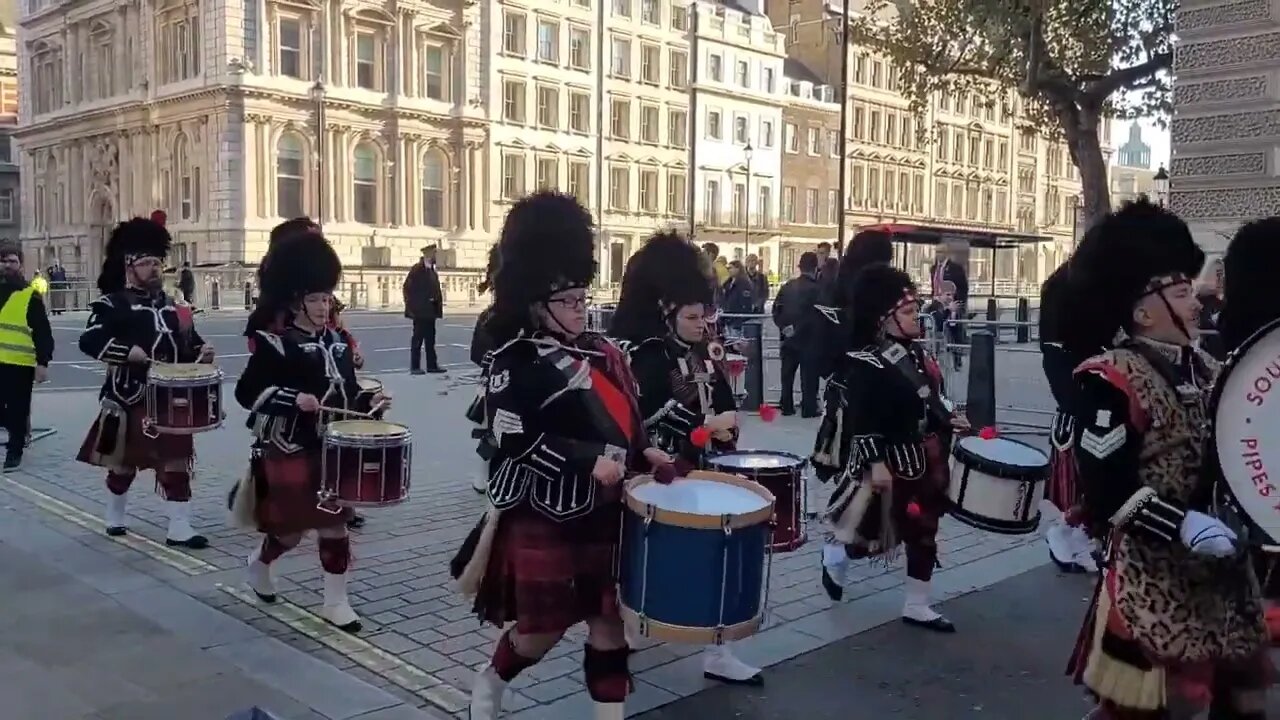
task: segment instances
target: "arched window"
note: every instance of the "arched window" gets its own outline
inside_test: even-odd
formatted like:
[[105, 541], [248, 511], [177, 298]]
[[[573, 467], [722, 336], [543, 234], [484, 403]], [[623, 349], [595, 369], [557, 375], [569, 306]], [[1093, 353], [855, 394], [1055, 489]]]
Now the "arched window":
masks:
[[422, 177], [422, 221], [425, 226], [436, 228], [445, 228], [445, 183], [446, 165], [443, 153], [438, 150], [429, 150], [424, 157]]
[[378, 220], [378, 207], [377, 203], [378, 189], [377, 177], [378, 153], [372, 143], [365, 141], [357, 145], [354, 152], [353, 192], [354, 198], [354, 221], [366, 224], [376, 224]]
[[304, 145], [296, 133], [288, 132], [280, 137], [277, 146], [276, 181], [277, 185], [277, 215], [286, 218], [297, 218], [305, 215], [303, 202], [304, 184]]
[[173, 171], [177, 182], [176, 191], [178, 200], [180, 219], [185, 220], [194, 220], [197, 214], [198, 172], [191, 164], [190, 159], [189, 143], [185, 134], [180, 133], [175, 140], [173, 156]]

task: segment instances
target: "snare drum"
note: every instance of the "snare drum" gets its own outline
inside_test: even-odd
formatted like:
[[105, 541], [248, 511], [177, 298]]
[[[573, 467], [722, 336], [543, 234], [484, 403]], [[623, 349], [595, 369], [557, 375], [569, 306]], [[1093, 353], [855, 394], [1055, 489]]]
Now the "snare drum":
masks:
[[412, 434], [406, 426], [378, 420], [340, 420], [329, 423], [324, 433], [319, 498], [321, 505], [336, 505], [350, 507], [379, 507], [399, 504], [407, 499], [410, 485]]
[[1039, 505], [1050, 471], [1049, 460], [1043, 452], [1027, 444], [1002, 438], [985, 439], [971, 435], [960, 439], [954, 447], [949, 496], [953, 505], [951, 513], [956, 519], [975, 528], [996, 533], [1014, 535], [1030, 534], [1037, 529], [1040, 519]]
[[665, 486], [645, 475], [627, 482], [621, 549], [620, 596], [623, 618], [644, 636], [671, 642], [701, 644], [729, 642], [747, 637], [759, 630], [767, 597], [769, 561], [766, 550], [775, 498], [760, 484], [731, 475], [696, 471]]
[[185, 363], [181, 364], [155, 364], [150, 367], [145, 391], [145, 410], [144, 429], [150, 433], [180, 435], [196, 434], [219, 428], [225, 417], [222, 402], [223, 371], [211, 364]]
[[803, 470], [807, 461], [800, 456], [780, 451], [740, 450], [709, 456], [706, 465], [712, 470], [740, 476], [758, 483], [767, 489], [775, 498], [775, 525], [769, 549], [774, 552], [785, 552], [797, 549], [807, 541], [804, 524], [807, 509]]
[[373, 400], [375, 396], [383, 391], [383, 383], [375, 378], [364, 376], [357, 376], [357, 383], [359, 390], [354, 402], [354, 409], [359, 412], [366, 413], [370, 413], [373, 408]]

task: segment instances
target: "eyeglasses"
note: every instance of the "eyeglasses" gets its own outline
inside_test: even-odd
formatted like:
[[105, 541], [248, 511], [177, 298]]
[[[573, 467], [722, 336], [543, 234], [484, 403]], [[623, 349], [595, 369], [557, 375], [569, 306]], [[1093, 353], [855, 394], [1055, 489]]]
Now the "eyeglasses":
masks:
[[575, 310], [585, 308], [593, 301], [589, 295], [582, 296], [570, 296], [555, 298], [550, 298], [547, 300], [548, 304], [556, 304], [568, 310]]

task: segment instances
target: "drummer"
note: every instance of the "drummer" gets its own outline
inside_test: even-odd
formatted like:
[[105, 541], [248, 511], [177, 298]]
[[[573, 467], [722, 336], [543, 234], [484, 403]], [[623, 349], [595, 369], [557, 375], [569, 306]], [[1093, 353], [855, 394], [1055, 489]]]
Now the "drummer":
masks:
[[[906, 547], [906, 595], [901, 619], [908, 625], [938, 632], [955, 632], [953, 624], [931, 607], [930, 583], [938, 558], [937, 526], [948, 505], [949, 472], [947, 454], [953, 432], [968, 430], [968, 420], [952, 410], [943, 396], [942, 375], [936, 360], [916, 341], [921, 335], [920, 304], [909, 275], [886, 264], [871, 264], [862, 269], [854, 279], [845, 313], [853, 351], [840, 381], [849, 397], [843, 422], [849, 429], [851, 452], [845, 472], [852, 479], [841, 486], [842, 498], [834, 499], [830, 521], [834, 539], [846, 543], [846, 557], [893, 556], [900, 541]], [[835, 600], [843, 593], [826, 568], [832, 564], [829, 551], [824, 548], [824, 586]], [[875, 492], [865, 507], [854, 502], [864, 482]]]
[[[255, 310], [250, 314], [245, 332], [249, 353], [253, 353], [256, 345], [255, 338], [258, 330], [265, 330], [277, 334], [281, 333], [288, 323], [289, 317], [288, 311], [266, 310]], [[320, 231], [319, 225], [306, 216], [287, 220], [278, 224], [270, 231], [268, 249], [284, 238], [304, 233]], [[353, 336], [345, 327], [341, 320], [342, 304], [334, 297], [332, 301], [328, 326], [342, 334], [346, 343], [353, 348], [352, 358], [357, 370], [362, 369], [364, 365], [364, 359]], [[366, 519], [349, 507], [345, 512], [347, 516], [347, 527], [354, 529], [362, 528]], [[257, 277], [260, 289], [266, 261], [265, 256], [258, 266]]]
[[[703, 466], [707, 450], [724, 451], [734, 450], [739, 432], [735, 398], [723, 367], [724, 349], [718, 342], [710, 341], [706, 313], [713, 296], [700, 267], [700, 251], [676, 232], [656, 234], [628, 261], [610, 331], [611, 336], [628, 344], [631, 369], [638, 383], [640, 411], [652, 444], [673, 455], [680, 475]], [[726, 645], [707, 645], [703, 656], [704, 677], [733, 684], [762, 685], [761, 671], [740, 661]]]
[[[322, 437], [321, 408], [352, 408], [359, 390], [349, 345], [328, 325], [333, 291], [339, 280], [342, 265], [323, 235], [313, 232], [285, 237], [271, 247], [264, 259], [258, 310], [271, 317], [283, 311], [290, 315], [287, 327], [278, 333], [256, 329], [255, 348], [235, 388], [236, 401], [250, 411], [249, 426], [255, 436], [252, 465], [258, 527], [265, 537], [248, 559], [248, 585], [262, 601], [272, 603], [277, 595], [270, 565], [284, 553], [298, 545], [307, 531], [317, 530], [320, 561], [324, 572], [323, 603], [319, 615], [344, 631], [357, 632], [361, 625], [348, 600], [347, 584], [351, 552], [343, 516], [317, 508]], [[386, 404], [390, 400], [381, 395], [374, 400]]]
[[108, 493], [105, 523], [107, 536], [121, 536], [127, 532], [126, 512], [128, 492], [139, 470], [153, 470], [168, 514], [167, 545], [198, 549], [208, 546], [207, 539], [192, 529], [190, 507], [194, 446], [192, 436], [163, 434], [152, 438], [144, 431], [145, 393], [150, 363], [213, 362], [214, 350], [196, 331], [190, 307], [177, 304], [162, 288], [162, 269], [172, 241], [167, 229], [151, 220], [137, 218], [118, 224], [105, 246], [105, 259], [96, 285], [103, 294], [91, 304], [87, 326], [78, 343], [83, 353], [106, 364], [106, 376], [100, 395], [101, 407], [78, 454], [79, 461], [107, 469], [106, 482]]
[[[496, 442], [488, 426], [483, 404], [484, 390], [488, 380], [488, 368], [495, 348], [486, 327], [487, 323], [493, 312], [493, 306], [489, 305], [477, 318], [470, 345], [470, 358], [479, 370], [478, 392], [467, 412], [467, 419], [477, 425], [472, 431], [472, 439], [478, 440], [476, 452], [482, 461], [481, 470], [472, 477], [472, 489], [483, 495], [488, 490], [488, 464], [494, 453]], [[490, 249], [484, 279], [477, 285], [477, 292], [484, 294], [490, 291], [500, 263], [500, 249], [496, 245]]]
[[496, 346], [489, 373], [485, 410], [498, 445], [490, 465], [489, 512], [468, 538], [451, 566], [464, 594], [476, 592], [474, 609], [482, 620], [505, 630], [497, 642], [491, 661], [476, 676], [470, 709], [470, 720], [498, 719], [505, 688], [519, 673], [537, 663], [571, 627], [585, 621], [588, 631], [583, 664], [585, 686], [594, 702], [596, 720], [622, 720], [631, 684], [627, 648], [616, 590], [623, 477], [672, 460], [663, 452], [648, 445], [625, 357], [601, 336], [585, 332], [588, 288], [595, 274], [595, 236], [590, 214], [571, 196], [545, 191], [521, 199], [509, 211], [500, 237], [502, 268], [494, 280], [494, 308], [488, 326]]
[[1076, 458], [1087, 518], [1110, 524], [1109, 561], [1072, 661], [1072, 672], [1098, 699], [1094, 718], [1264, 718], [1271, 671], [1257, 582], [1250, 565], [1239, 560], [1234, 532], [1203, 511], [1211, 494], [1202, 464], [1209, 431], [1207, 400], [1218, 364], [1194, 346], [1200, 307], [1192, 283], [1205, 259], [1185, 224], [1171, 213], [1144, 200], [1128, 204], [1093, 225], [1071, 260], [1071, 317], [1064, 329], [1069, 351], [1116, 344], [1076, 369], [1080, 403]]

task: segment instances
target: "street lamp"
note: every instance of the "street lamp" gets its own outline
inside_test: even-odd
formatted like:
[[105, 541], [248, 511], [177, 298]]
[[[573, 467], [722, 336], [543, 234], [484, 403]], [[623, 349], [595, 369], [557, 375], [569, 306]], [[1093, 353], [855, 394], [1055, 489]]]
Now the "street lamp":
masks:
[[313, 104], [316, 125], [315, 144], [315, 156], [316, 216], [314, 220], [317, 226], [322, 226], [325, 218], [325, 154], [326, 150], [325, 135], [325, 102], [326, 88], [322, 79], [316, 81], [310, 90], [310, 94]]
[[1162, 164], [1157, 171], [1153, 178], [1153, 189], [1156, 196], [1157, 204], [1163, 208], [1166, 204], [1168, 197], [1170, 185], [1170, 179], [1167, 171]]
[[746, 259], [749, 254], [750, 217], [749, 208], [750, 210], [751, 176], [751, 165], [753, 154], [753, 148], [749, 141], [744, 148], [746, 172], [746, 178], [744, 192], [744, 250], [743, 261], [745, 266]]

